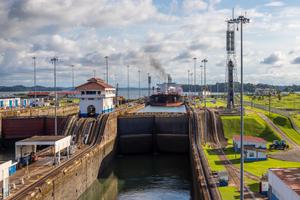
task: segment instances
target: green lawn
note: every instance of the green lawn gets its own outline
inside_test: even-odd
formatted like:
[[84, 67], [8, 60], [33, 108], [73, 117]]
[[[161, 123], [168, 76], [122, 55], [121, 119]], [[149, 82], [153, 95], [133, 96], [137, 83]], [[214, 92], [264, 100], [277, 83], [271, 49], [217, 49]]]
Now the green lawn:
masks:
[[228, 187], [219, 187], [219, 190], [221, 194], [223, 200], [235, 200], [239, 199], [239, 196], [240, 194], [235, 187], [231, 186], [226, 186]]
[[[280, 139], [274, 131], [268, 126], [264, 120], [259, 117], [256, 113], [251, 113], [247, 112], [244, 119], [245, 124], [244, 125], [244, 131], [245, 135], [249, 135], [263, 138], [267, 141], [269, 142], [273, 142], [273, 140], [277, 140]], [[226, 135], [224, 136], [231, 140], [234, 135], [238, 135], [240, 132], [240, 116], [223, 116], [221, 117], [225, 134]]]
[[216, 164], [216, 160], [217, 161], [219, 160], [218, 155], [211, 153], [212, 150], [210, 148], [206, 147], [204, 147], [204, 151], [210, 167], [212, 171], [221, 171], [225, 170], [225, 167], [222, 165]]
[[[300, 167], [300, 162], [293, 162], [278, 160], [270, 158], [268, 158], [268, 159], [264, 161], [246, 162], [245, 162], [244, 166], [246, 171], [258, 176], [261, 176], [267, 172], [269, 168], [281, 168], [296, 167]], [[238, 167], [239, 167], [240, 163], [240, 154], [238, 153], [236, 154], [233, 149], [232, 145], [231, 144], [226, 148], [225, 152], [229, 160]], [[220, 161], [219, 163], [215, 163], [216, 165], [221, 164]]]
[[270, 116], [268, 112], [260, 109], [247, 107], [248, 108], [254, 111], [263, 113], [264, 114], [273, 121], [273, 123], [279, 127], [287, 136], [298, 144], [300, 145], [300, 135], [297, 131], [293, 129], [291, 124], [288, 118], [284, 116], [274, 113], [270, 113]]
[[[300, 94], [290, 94], [288, 95], [281, 95], [281, 99], [278, 98], [278, 96], [272, 96], [271, 99], [271, 106], [275, 108], [284, 109], [293, 109], [300, 108]], [[269, 105], [269, 98], [268, 96], [256, 97], [253, 100], [252, 98], [254, 97], [245, 95], [244, 100], [247, 101], [253, 101], [253, 103], [258, 104], [265, 105]]]

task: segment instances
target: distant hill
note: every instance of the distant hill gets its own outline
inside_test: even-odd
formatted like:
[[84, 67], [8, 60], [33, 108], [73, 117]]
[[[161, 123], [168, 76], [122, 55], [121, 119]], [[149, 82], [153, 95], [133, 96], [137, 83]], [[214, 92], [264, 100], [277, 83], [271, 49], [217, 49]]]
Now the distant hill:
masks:
[[[30, 91], [34, 91], [34, 87], [28, 87], [21, 85], [17, 85], [15, 86], [0, 86], [0, 92], [17, 92]], [[37, 86], [36, 89], [38, 91], [54, 91], [54, 88], [52, 87]], [[57, 87], [58, 92], [59, 91], [66, 90], [71, 90], [71, 88], [63, 87]]]
[[[273, 88], [279, 91], [286, 92], [300, 92], [300, 85], [282, 86], [276, 86], [265, 84], [257, 84], [245, 83], [244, 86], [244, 91], [247, 92], [254, 92], [256, 88]], [[35, 87], [28, 87], [21, 85], [16, 85], [14, 86], [0, 86], [0, 92], [14, 92], [33, 91]], [[212, 84], [208, 85], [209, 90], [212, 92], [225, 92], [226, 90], [227, 85], [224, 83], [218, 83], [216, 84]], [[37, 91], [54, 91], [54, 87], [37, 86]], [[190, 87], [190, 91], [194, 91], [194, 87], [195, 86], [191, 85], [184, 84], [182, 85], [184, 92], [188, 92]], [[57, 90], [60, 91], [64, 90], [65, 91], [72, 90], [72, 88], [68, 87], [57, 87]], [[235, 91], [239, 92], [240, 87], [240, 83], [234, 83]], [[195, 87], [196, 91], [200, 91], [200, 85], [196, 85]], [[129, 89], [132, 89], [136, 90], [139, 89], [135, 87], [133, 88], [133, 87]], [[118, 88], [121, 90], [128, 89], [126, 88]], [[148, 88], [140, 88], [144, 90]]]
[[[244, 86], [244, 91], [247, 92], [254, 93], [256, 88], [272, 88], [282, 92], [299, 92], [300, 90], [300, 85], [282, 86], [277, 86], [265, 84], [257, 84], [245, 83]], [[227, 87], [227, 84], [223, 83], [218, 83], [216, 84], [210, 84], [208, 85], [209, 91], [214, 92], [225, 92]], [[238, 92], [240, 91], [240, 83], [236, 82], [234, 85], [235, 91]], [[190, 85], [185, 84], [187, 85], [182, 85], [184, 91], [187, 92], [189, 91], [189, 86]], [[200, 86], [198, 85], [196, 85], [196, 91], [200, 91]], [[194, 86], [192, 84], [190, 87], [191, 87], [190, 91], [195, 91], [194, 90]]]

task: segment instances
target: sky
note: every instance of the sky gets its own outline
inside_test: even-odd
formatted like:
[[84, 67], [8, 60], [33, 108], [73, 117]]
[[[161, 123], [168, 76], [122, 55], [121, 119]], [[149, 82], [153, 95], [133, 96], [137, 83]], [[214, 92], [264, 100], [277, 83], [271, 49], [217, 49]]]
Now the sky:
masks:
[[[109, 83], [114, 85], [118, 82], [121, 87], [127, 86], [127, 75], [129, 69], [130, 86], [138, 86], [138, 71], [140, 70], [142, 88], [147, 85], [147, 72], [152, 76], [153, 83], [165, 81], [165, 74], [170, 74], [175, 82], [187, 83], [188, 79], [187, 70], [193, 71], [194, 67], [193, 57], [196, 57], [196, 82], [200, 83], [200, 67], [202, 59], [207, 58], [207, 83], [225, 82], [226, 51], [225, 46], [226, 20], [231, 18], [234, 7], [236, 16], [243, 14], [252, 21], [244, 26], [244, 81], [252, 83], [264, 83], [278, 85], [300, 84], [300, 1], [295, 0], [161, 0], [31, 0], [0, 0], [0, 85], [8, 86], [17, 85], [33, 86], [33, 56], [37, 57], [37, 85], [53, 86], [53, 65], [50, 61], [54, 56], [58, 57], [57, 70], [57, 85], [67, 87], [72, 86], [71, 65], [74, 65], [75, 77], [75, 84], [79, 85], [95, 75], [105, 80], [105, 56], [108, 56], [109, 70]], [[237, 80], [239, 80], [240, 56], [240, 30], [236, 30], [236, 46]]]

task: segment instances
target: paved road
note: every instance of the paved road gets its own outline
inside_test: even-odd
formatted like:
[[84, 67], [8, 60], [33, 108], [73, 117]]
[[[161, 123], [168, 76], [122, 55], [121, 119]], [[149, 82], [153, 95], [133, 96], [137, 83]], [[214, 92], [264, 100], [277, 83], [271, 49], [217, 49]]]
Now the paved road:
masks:
[[288, 142], [291, 148], [287, 151], [284, 151], [274, 154], [268, 156], [272, 158], [288, 161], [291, 161], [300, 162], [300, 146], [286, 135], [279, 127], [274, 124], [272, 120], [271, 120], [265, 115], [261, 113], [257, 113], [267, 124], [277, 131], [277, 132], [282, 138]]

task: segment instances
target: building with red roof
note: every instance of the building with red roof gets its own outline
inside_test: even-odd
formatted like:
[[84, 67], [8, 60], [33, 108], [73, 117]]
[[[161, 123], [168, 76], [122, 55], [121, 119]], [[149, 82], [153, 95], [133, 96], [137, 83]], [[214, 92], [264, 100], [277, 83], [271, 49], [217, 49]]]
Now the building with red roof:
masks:
[[102, 79], [98, 78], [91, 78], [85, 83], [76, 87], [76, 90], [80, 93], [76, 96], [81, 99], [80, 100], [80, 115], [83, 117], [93, 117], [97, 116], [102, 113], [105, 113], [110, 112], [115, 108], [114, 99], [116, 96], [116, 91], [114, 87], [104, 82]]
[[[267, 143], [268, 142], [263, 139], [258, 137], [250, 136], [244, 136], [243, 138], [245, 161], [262, 160], [266, 160], [267, 158], [267, 146], [266, 148]], [[240, 136], [241, 135], [235, 135], [233, 138], [233, 144], [235, 152], [239, 152], [241, 147]]]

